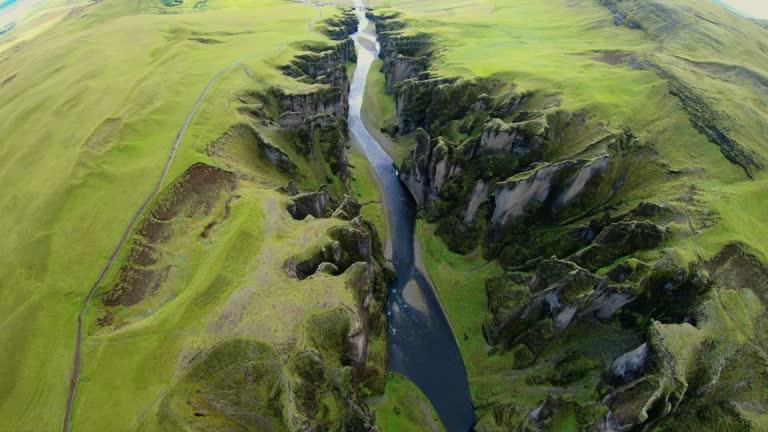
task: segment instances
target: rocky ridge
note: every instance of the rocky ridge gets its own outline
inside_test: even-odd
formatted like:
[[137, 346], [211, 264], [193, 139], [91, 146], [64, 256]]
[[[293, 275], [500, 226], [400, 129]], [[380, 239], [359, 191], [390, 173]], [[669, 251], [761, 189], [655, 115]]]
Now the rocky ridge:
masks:
[[[688, 251], [669, 247], [670, 239], [697, 235], [685, 206], [677, 202], [633, 202], [634, 208], [622, 200], [625, 184], [633, 182], [632, 174], [654, 157], [653, 148], [628, 130], [585, 129], [584, 113], [564, 112], [546, 96], [515, 92], [514, 83], [503, 82], [494, 77], [470, 80], [432, 75], [429, 68], [441, 55], [434, 36], [414, 33], [400, 14], [374, 11], [368, 13], [379, 29], [387, 90], [396, 102], [397, 125], [386, 132], [392, 135], [413, 135], [414, 148], [400, 165], [400, 176], [424, 217], [437, 225], [436, 233], [453, 252], [468, 253], [480, 247], [486, 258], [507, 269], [504, 275], [486, 280], [488, 312], [482, 329], [493, 355], [512, 359], [516, 369], [504, 375], [525, 377], [523, 385], [476, 401], [478, 417], [477, 431], [550, 430], [566, 415], [575, 415], [578, 430], [601, 431], [648, 430], [687, 430], [685, 425], [707, 426], [718, 422], [731, 430], [756, 430], [746, 417], [766, 412], [765, 397], [743, 387], [766, 380], [763, 373], [740, 369], [747, 364], [760, 364], [760, 357], [766, 334], [764, 325], [741, 336], [719, 327], [717, 315], [735, 313], [755, 319], [765, 313], [762, 307], [753, 310], [745, 304], [718, 305], [723, 296], [763, 294], [765, 267], [744, 245], [733, 244], [708, 263]], [[680, 82], [659, 71], [679, 96], [696, 129], [719, 147], [725, 156], [752, 176], [763, 164], [721, 130], [714, 111]], [[513, 396], [551, 385], [552, 393], [533, 411], [522, 413]], [[617, 24], [642, 29], [618, 2], [609, 2]], [[586, 133], [590, 138], [581, 152], [564, 156], [558, 149]], [[610, 329], [624, 339], [608, 353], [595, 354], [614, 341], [601, 333]], [[723, 373], [725, 362], [736, 362], [738, 373]], [[734, 285], [736, 267], [750, 275]], [[593, 393], [573, 389], [585, 383], [594, 383]], [[576, 340], [583, 348], [563, 350]], [[731, 389], [726, 397], [715, 396], [725, 388]], [[717, 399], [710, 413], [703, 407]]]

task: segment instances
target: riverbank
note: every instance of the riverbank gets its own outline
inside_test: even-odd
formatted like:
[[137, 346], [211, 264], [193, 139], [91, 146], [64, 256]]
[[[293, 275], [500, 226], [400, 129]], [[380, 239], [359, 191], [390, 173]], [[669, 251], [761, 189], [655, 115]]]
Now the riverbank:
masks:
[[[418, 387], [429, 399], [447, 431], [467, 432], [476, 421], [469, 392], [469, 385], [460, 352], [448, 321], [434, 291], [420, 272], [414, 270], [414, 241], [415, 203], [400, 181], [392, 158], [376, 140], [363, 120], [362, 108], [372, 64], [378, 56], [378, 44], [369, 32], [361, 33], [353, 34], [358, 52], [357, 63], [350, 89], [348, 122], [351, 138], [362, 150], [376, 174], [385, 205], [392, 264], [396, 272], [396, 279], [390, 284], [387, 305], [387, 348], [388, 370], [401, 374]], [[360, 31], [370, 29], [362, 1], [356, 0]], [[370, 51], [371, 40], [375, 49]], [[409, 294], [403, 293], [407, 286]]]

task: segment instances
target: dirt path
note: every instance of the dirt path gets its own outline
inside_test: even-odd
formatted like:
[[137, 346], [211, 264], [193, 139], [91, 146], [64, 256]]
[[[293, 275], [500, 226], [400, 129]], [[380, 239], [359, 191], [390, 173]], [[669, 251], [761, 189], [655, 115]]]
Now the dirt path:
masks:
[[63, 427], [63, 432], [68, 432], [70, 428], [71, 415], [81, 366], [81, 353], [83, 334], [83, 318], [89, 304], [97, 288], [103, 281], [126, 242], [141, 215], [161, 190], [165, 181], [182, 138], [203, 100], [214, 83], [227, 72], [239, 65], [239, 60], [222, 70], [211, 79], [198, 98], [176, 136], [159, 179], [151, 192], [136, 211], [126, 227], [118, 243], [90, 289], [77, 316], [77, 329], [72, 371]]

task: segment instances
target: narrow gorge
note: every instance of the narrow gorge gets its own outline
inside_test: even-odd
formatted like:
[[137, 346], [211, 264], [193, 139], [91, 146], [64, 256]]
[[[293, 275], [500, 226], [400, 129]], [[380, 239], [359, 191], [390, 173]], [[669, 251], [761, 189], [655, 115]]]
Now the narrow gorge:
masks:
[[353, 37], [356, 41], [358, 56], [350, 92], [349, 126], [351, 137], [360, 146], [376, 172], [386, 207], [391, 257], [396, 273], [396, 279], [390, 283], [387, 307], [387, 356], [388, 370], [403, 374], [423, 391], [438, 413], [447, 431], [468, 431], [475, 420], [465, 369], [451, 327], [433, 289], [414, 264], [414, 227], [416, 204], [400, 180], [392, 159], [366, 129], [361, 113], [367, 78], [372, 63], [379, 53], [379, 44], [366, 16], [367, 10], [360, 0], [356, 0], [356, 11], [359, 21], [358, 31]]

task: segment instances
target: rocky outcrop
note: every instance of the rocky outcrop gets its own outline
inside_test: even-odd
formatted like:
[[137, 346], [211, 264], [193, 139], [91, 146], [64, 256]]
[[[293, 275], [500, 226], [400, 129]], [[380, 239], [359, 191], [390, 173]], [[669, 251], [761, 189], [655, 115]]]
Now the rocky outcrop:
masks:
[[604, 284], [605, 280], [570, 262], [552, 258], [541, 263], [533, 277], [527, 280], [520, 276], [506, 276], [500, 279], [490, 279], [486, 286], [489, 302], [489, 314], [484, 327], [484, 333], [490, 344], [494, 345], [503, 340], [504, 345], [510, 349], [521, 343], [534, 354], [541, 351], [553, 336], [567, 327], [574, 318], [579, 310], [585, 308], [590, 295]]
[[[356, 62], [356, 51], [352, 39], [346, 39], [335, 44], [328, 46], [305, 45], [304, 47], [308, 52], [295, 56], [289, 64], [281, 67], [283, 73], [293, 78], [313, 83], [336, 84], [342, 81], [346, 81], [346, 62]], [[339, 72], [344, 73], [344, 77], [340, 76]]]
[[626, 431], [642, 424], [648, 424], [668, 415], [676, 410], [684, 398], [688, 388], [684, 374], [687, 367], [686, 363], [680, 363], [681, 359], [673, 354], [664, 335], [663, 325], [656, 323], [649, 330], [648, 342], [616, 359], [611, 366], [610, 375], [617, 384], [616, 389], [606, 396], [602, 402], [609, 407], [609, 413], [589, 430], [596, 431]]
[[[326, 275], [335, 276], [344, 274], [346, 278], [346, 285], [357, 305], [356, 311], [347, 310], [344, 314], [352, 319], [344, 320], [345, 330], [336, 332], [331, 329], [321, 330], [315, 337], [326, 341], [330, 335], [337, 334], [336, 338], [328, 342], [325, 349], [334, 351], [337, 360], [353, 368], [354, 378], [371, 390], [378, 392], [384, 392], [386, 363], [384, 358], [378, 357], [374, 360], [368, 359], [368, 346], [371, 338], [383, 338], [386, 331], [386, 323], [383, 313], [387, 293], [384, 260], [381, 242], [372, 224], [361, 217], [356, 217], [347, 223], [327, 229], [326, 236], [305, 252], [287, 259], [283, 265], [288, 276], [302, 280], [318, 275]], [[336, 212], [354, 212], [354, 203], [348, 199]]]
[[322, 185], [319, 191], [300, 194], [292, 197], [292, 202], [288, 205], [287, 210], [295, 220], [303, 220], [309, 215], [318, 218], [323, 218], [328, 217], [330, 211], [329, 206], [331, 199], [327, 185]]
[[322, 114], [328, 114], [343, 118], [346, 118], [348, 110], [348, 102], [345, 93], [345, 89], [334, 87], [324, 87], [316, 91], [310, 93], [300, 94], [287, 94], [281, 91], [276, 91], [278, 98], [281, 102], [281, 106], [285, 111], [277, 118], [282, 127], [296, 127], [302, 124], [307, 120]]
[[574, 255], [571, 259], [575, 262], [589, 269], [594, 270], [610, 264], [620, 257], [642, 250], [654, 248], [664, 240], [664, 233], [662, 229], [653, 223], [645, 221], [641, 222], [635, 221], [613, 223], [607, 226], [592, 242], [590, 246]]
[[[605, 175], [610, 162], [610, 157], [605, 155], [592, 160], [566, 160], [558, 163], [541, 165], [525, 173], [520, 174], [497, 184], [495, 192], [495, 208], [490, 222], [496, 227], [502, 227], [522, 220], [528, 216], [537, 215], [552, 217], [564, 211], [567, 207], [577, 203], [584, 196], [593, 191], [600, 191], [608, 179]], [[593, 198], [606, 199], [612, 191], [607, 191], [604, 196]]]
[[480, 206], [487, 201], [487, 194], [488, 188], [485, 182], [481, 180], [476, 183], [471, 195], [463, 220], [463, 223], [469, 225], [474, 224]]
[[[284, 263], [284, 268], [290, 277], [301, 279], [305, 279], [316, 273], [321, 266], [326, 273], [335, 267], [340, 275], [356, 263], [367, 263], [373, 265], [376, 253], [374, 247], [374, 240], [368, 223], [360, 218], [352, 219], [350, 224], [337, 226], [329, 229], [327, 233], [327, 237], [302, 254], [290, 258]], [[333, 266], [323, 265], [330, 262]]]
[[323, 21], [319, 31], [334, 40], [338, 40], [342, 41], [346, 39], [357, 30], [358, 23], [358, 19], [353, 9], [349, 8], [342, 11], [341, 14], [328, 18]]
[[387, 94], [395, 94], [395, 87], [397, 83], [417, 77], [429, 68], [434, 49], [431, 36], [423, 33], [412, 35], [404, 35], [399, 32], [406, 24], [398, 19], [398, 14], [380, 14], [368, 12], [367, 17], [377, 25], [377, 33], [381, 48], [380, 56], [383, 60], [382, 72], [385, 76]]
[[271, 141], [254, 129], [251, 129], [256, 142], [261, 151], [269, 162], [281, 171], [288, 173], [292, 172], [297, 168], [291, 160], [289, 156], [279, 147], [271, 142]]
[[492, 225], [502, 226], [513, 222], [534, 211], [549, 198], [553, 185], [561, 174], [571, 169], [575, 165], [571, 160], [558, 163], [546, 165], [497, 184], [495, 195], [495, 208], [491, 220]]
[[399, 176], [410, 192], [419, 207], [424, 207], [432, 200], [436, 199], [446, 182], [455, 177], [461, 173], [461, 167], [456, 160], [457, 156], [455, 147], [441, 138], [432, 141], [424, 129], [419, 129], [416, 135], [416, 143], [409, 159], [403, 162], [400, 171]]
[[581, 195], [590, 185], [595, 179], [599, 179], [608, 168], [610, 159], [608, 155], [603, 155], [590, 162], [582, 167], [562, 192], [558, 195], [553, 204], [553, 209], [558, 210], [566, 206], [572, 201]]
[[607, 379], [613, 384], [619, 384], [628, 382], [640, 377], [643, 372], [649, 356], [650, 349], [647, 343], [643, 343], [638, 347], [622, 355], [614, 360], [608, 370], [609, 373]]
[[509, 124], [499, 119], [494, 119], [485, 125], [481, 138], [481, 146], [483, 150], [491, 154], [497, 154], [501, 153], [505, 154], [514, 153], [523, 156], [533, 149], [541, 145], [546, 128], [546, 124], [540, 120], [534, 120], [525, 122]]
[[339, 206], [333, 213], [331, 217], [343, 220], [351, 220], [356, 218], [360, 215], [360, 211], [363, 206], [359, 203], [352, 197], [348, 195], [345, 195], [343, 201]]
[[396, 114], [398, 121], [397, 132], [400, 134], [407, 134], [421, 127], [429, 129], [428, 122], [435, 92], [438, 87], [455, 82], [455, 79], [441, 78], [436, 78], [432, 79], [409, 79], [397, 84], [395, 90], [395, 102]]

